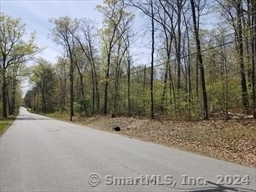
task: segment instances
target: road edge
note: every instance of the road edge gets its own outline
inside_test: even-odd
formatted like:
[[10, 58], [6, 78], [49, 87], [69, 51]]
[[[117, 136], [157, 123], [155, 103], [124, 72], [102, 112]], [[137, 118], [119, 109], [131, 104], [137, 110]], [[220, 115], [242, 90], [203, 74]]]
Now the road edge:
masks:
[[16, 118], [15, 119], [10, 121], [7, 125], [3, 130], [4, 131], [0, 132], [0, 137], [5, 133], [7, 129], [11, 126], [16, 119], [18, 115], [14, 117]]

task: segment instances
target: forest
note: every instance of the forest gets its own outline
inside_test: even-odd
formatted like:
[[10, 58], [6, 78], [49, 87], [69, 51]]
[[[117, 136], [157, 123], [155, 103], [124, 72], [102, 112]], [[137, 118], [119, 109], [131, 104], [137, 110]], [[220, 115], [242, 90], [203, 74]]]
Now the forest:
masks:
[[[256, 46], [256, 0], [108, 0], [104, 0], [102, 4], [95, 7], [104, 20], [101, 27], [91, 18], [73, 18], [69, 16], [65, 16], [58, 18], [49, 18], [49, 22], [54, 26], [49, 32], [49, 36], [54, 43], [62, 49], [62, 53], [53, 64], [45, 58], [36, 57], [42, 50], [36, 43], [36, 34], [32, 33], [29, 40], [23, 40], [26, 28], [22, 20], [0, 13], [0, 52], [1, 72], [0, 115], [5, 118], [12, 114], [16, 113], [19, 106], [24, 105], [33, 112], [43, 114], [56, 113], [64, 113], [68, 115], [71, 122], [75, 116], [87, 117], [97, 115], [126, 116], [154, 119], [161, 118], [180, 120], [207, 120], [211, 118], [231, 119], [236, 116], [256, 118], [255, 78]], [[142, 49], [147, 49], [149, 63], [140, 62], [134, 46], [141, 42]], [[31, 87], [22, 99], [22, 81], [24, 77], [28, 77]], [[216, 21], [214, 28], [207, 28], [207, 22]], [[143, 22], [136, 28], [136, 21], [138, 17], [143, 18]], [[33, 62], [32, 68], [27, 66], [27, 62]]]

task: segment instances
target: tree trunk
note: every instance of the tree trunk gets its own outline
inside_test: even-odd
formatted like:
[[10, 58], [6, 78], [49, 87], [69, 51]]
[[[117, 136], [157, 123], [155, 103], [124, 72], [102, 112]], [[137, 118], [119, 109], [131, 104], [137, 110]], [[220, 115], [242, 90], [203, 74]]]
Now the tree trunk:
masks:
[[104, 114], [106, 115], [108, 112], [108, 94], [109, 82], [109, 78], [110, 62], [111, 58], [109, 57], [111, 57], [111, 53], [109, 51], [107, 59], [107, 69], [105, 78], [106, 80], [105, 86], [105, 90], [103, 91], [105, 91], [104, 100]]
[[119, 93], [120, 77], [120, 68], [119, 61], [117, 61], [116, 68], [116, 72], [115, 83], [115, 87], [114, 102], [114, 113], [117, 114], [118, 112], [118, 107]]
[[144, 66], [143, 75], [143, 104], [144, 114], [146, 111], [146, 104], [145, 100], [146, 90], [146, 65]]
[[194, 0], [189, 1], [191, 2], [192, 13], [194, 29], [195, 36], [197, 48], [197, 52], [199, 64], [200, 72], [201, 81], [203, 97], [203, 101], [204, 115], [203, 119], [206, 120], [208, 120], [209, 119], [208, 108], [207, 94], [205, 82], [204, 68], [203, 63], [201, 52], [201, 47], [199, 34], [199, 30], [197, 26], [195, 10], [195, 5]]
[[64, 86], [62, 81], [62, 77], [60, 75], [59, 81], [60, 79], [60, 85], [61, 93], [61, 97], [60, 106], [61, 112], [62, 114], [65, 105], [64, 104]]
[[96, 95], [95, 97], [96, 93], [96, 89], [95, 86], [96, 88], [94, 76], [93, 70], [91, 65], [91, 69], [92, 81], [92, 114], [96, 113], [95, 112], [95, 103]]
[[166, 67], [165, 65], [166, 69], [165, 70], [164, 81], [164, 85], [162, 94], [161, 103], [161, 112], [164, 113], [164, 104], [166, 92], [167, 86], [168, 71], [168, 63], [166, 63]]
[[91, 64], [93, 80], [93, 88], [94, 86], [93, 91], [94, 92], [93, 96], [94, 94], [93, 98], [94, 96], [93, 112], [94, 114], [95, 105], [96, 103], [96, 108], [98, 113], [100, 106], [100, 101], [98, 85], [97, 74], [95, 64], [92, 48], [92, 44], [90, 40], [88, 42], [89, 46], [91, 62], [90, 62]]
[[176, 94], [173, 81], [172, 73], [171, 71], [170, 58], [168, 58], [168, 62], [167, 60], [168, 63], [169, 75], [170, 89], [169, 87], [170, 91], [170, 97], [173, 97], [173, 104], [171, 98], [170, 100], [170, 104], [175, 106], [174, 107], [175, 118], [177, 118], [177, 105], [176, 98]]
[[[2, 114], [4, 118], [7, 118], [7, 89], [6, 74], [6, 69], [4, 64], [3, 68], [3, 72], [2, 83], [2, 100], [3, 110], [3, 114]], [[5, 61], [2, 62], [5, 64]]]
[[127, 82], [128, 80], [127, 85], [128, 83], [127, 88], [127, 92], [128, 96], [127, 94], [128, 98], [128, 116], [132, 115], [131, 114], [131, 106], [130, 91], [130, 59], [128, 59], [128, 63], [127, 78]]
[[255, 0], [251, 0], [252, 4], [251, 8], [252, 20], [252, 45], [251, 43], [252, 51], [252, 77], [252, 93], [253, 111], [253, 116], [255, 120], [256, 118], [256, 96], [255, 75], [255, 71], [256, 53], [256, 2]]
[[86, 111], [85, 96], [84, 86], [83, 81], [83, 74], [82, 73], [78, 76], [80, 76], [80, 84], [81, 88], [80, 86], [82, 98], [83, 102], [82, 101], [83, 105], [82, 103], [83, 107], [83, 111]]
[[16, 79], [13, 79], [14, 83], [13, 81], [12, 93], [12, 97], [11, 108], [10, 114], [14, 114], [15, 113], [16, 103]]
[[100, 98], [99, 94], [98, 81], [97, 73], [96, 71], [95, 64], [96, 63], [92, 62], [92, 70], [94, 71], [92, 71], [94, 78], [93, 77], [94, 81], [94, 87], [95, 85], [94, 89], [96, 102], [96, 106], [97, 112], [99, 111], [100, 107]]
[[47, 107], [45, 95], [44, 90], [42, 90], [42, 96], [43, 104], [42, 102], [43, 106], [43, 111], [46, 115], [47, 111]]
[[85, 96], [84, 85], [83, 74], [77, 64], [76, 64], [79, 76], [80, 86], [81, 95], [82, 99], [82, 105], [83, 111], [86, 111], [86, 104], [84, 103], [85, 101]]
[[177, 66], [178, 64], [177, 69], [177, 89], [180, 89], [181, 87], [181, 22], [182, 6], [182, 0], [177, 0], [177, 8], [178, 6], [177, 15], [178, 13], [177, 18], [178, 31], [178, 35], [177, 39], [178, 37], [177, 48]]
[[35, 93], [36, 99], [36, 112], [38, 115], [39, 111], [39, 106], [38, 108], [39, 104], [39, 100], [38, 96], [39, 98], [39, 93]]
[[188, 101], [189, 105], [188, 103], [189, 116], [189, 120], [191, 120], [191, 110], [192, 102], [191, 104], [192, 98], [192, 88], [191, 73], [191, 59], [190, 54], [191, 56], [190, 45], [190, 40], [188, 26], [186, 21], [186, 28], [187, 28], [186, 32], [187, 40], [188, 56], [188, 93], [189, 91], [188, 95], [189, 93], [188, 97]]
[[242, 101], [244, 109], [247, 111], [249, 107], [248, 94], [247, 89], [245, 72], [244, 61], [244, 57], [243, 42], [242, 25], [242, 4], [241, 0], [238, 0], [237, 3], [236, 7], [237, 11], [238, 20], [237, 29], [237, 34], [236, 32], [237, 37], [238, 49], [239, 57], [240, 69], [241, 81], [242, 97]]
[[[10, 91], [8, 87], [7, 90], [7, 95], [6, 93], [7, 99], [8, 113], [9, 115], [11, 110], [11, 105], [10, 92], [9, 94]], [[9, 85], [9, 87], [10, 87], [10, 86]]]
[[73, 82], [74, 84], [73, 79], [73, 62], [72, 55], [70, 55], [70, 62], [71, 60], [70, 67], [70, 121], [72, 121], [72, 117], [74, 116], [74, 87], [72, 86], [74, 86]]
[[92, 114], [96, 113], [95, 112], [95, 107], [97, 100], [96, 95], [97, 91], [96, 86], [96, 79], [95, 81], [96, 76], [94, 72], [94, 68], [93, 67], [94, 63], [90, 62], [91, 66], [91, 74], [92, 78], [91, 76], [92, 84]]
[[152, 40], [151, 61], [151, 71], [150, 88], [150, 105], [151, 103], [150, 112], [150, 118], [153, 119], [154, 119], [154, 86], [153, 88], [154, 84], [154, 59], [155, 43], [155, 35], [154, 18], [154, 13], [153, 0], [151, 0], [151, 17], [152, 15], [151, 22], [151, 30], [152, 28], [151, 36]]
[[97, 113], [99, 111], [100, 107], [100, 98], [98, 84], [96, 73], [95, 74], [95, 78], [96, 92], [96, 96], [97, 106], [96, 104], [97, 108]]

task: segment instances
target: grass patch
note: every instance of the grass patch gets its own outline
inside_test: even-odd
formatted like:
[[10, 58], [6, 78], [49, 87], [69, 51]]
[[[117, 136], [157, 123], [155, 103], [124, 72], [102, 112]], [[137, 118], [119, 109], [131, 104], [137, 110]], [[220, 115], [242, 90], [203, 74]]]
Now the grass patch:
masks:
[[6, 129], [7, 129], [16, 118], [16, 116], [15, 115], [11, 115], [9, 116], [7, 117], [9, 118], [0, 118], [0, 135], [2, 135]]
[[69, 114], [65, 113], [53, 113], [49, 114], [42, 114], [42, 115], [52, 118], [57, 119], [64, 120], [68, 121], [69, 119]]
[[5, 121], [1, 120], [0, 123], [0, 134], [2, 134], [2, 133], [5, 129], [9, 123], [9, 121]]

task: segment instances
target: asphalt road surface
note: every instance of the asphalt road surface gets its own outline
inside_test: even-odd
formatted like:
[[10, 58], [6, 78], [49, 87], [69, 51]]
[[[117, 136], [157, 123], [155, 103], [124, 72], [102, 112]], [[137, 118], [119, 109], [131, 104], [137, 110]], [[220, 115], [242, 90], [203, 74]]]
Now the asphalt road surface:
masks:
[[145, 192], [150, 191], [158, 192], [163, 191], [190, 191], [194, 192], [233, 191], [244, 191], [248, 192], [255, 191], [256, 187], [255, 181], [256, 171], [255, 169], [185, 152], [151, 143], [128, 138], [115, 134], [100, 131], [89, 128], [55, 120], [27, 112], [25, 108], [20, 108], [20, 114], [12, 125], [0, 138], [1, 149], [0, 154], [0, 166], [1, 170], [0, 181], [0, 192], [17, 192], [24, 191], [37, 192], [85, 191], [141, 191]]

